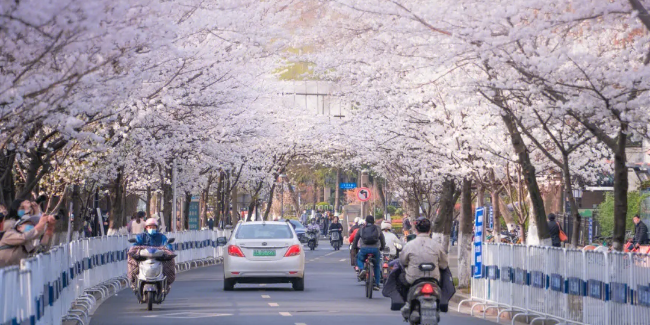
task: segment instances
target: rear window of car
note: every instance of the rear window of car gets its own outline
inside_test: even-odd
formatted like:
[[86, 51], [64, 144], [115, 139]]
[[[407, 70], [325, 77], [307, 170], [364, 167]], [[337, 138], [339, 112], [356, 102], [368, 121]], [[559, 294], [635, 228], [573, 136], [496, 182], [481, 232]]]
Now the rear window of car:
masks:
[[288, 239], [293, 238], [292, 232], [289, 226], [285, 224], [280, 225], [276, 224], [256, 224], [252, 225], [241, 225], [238, 230], [235, 236], [238, 239]]

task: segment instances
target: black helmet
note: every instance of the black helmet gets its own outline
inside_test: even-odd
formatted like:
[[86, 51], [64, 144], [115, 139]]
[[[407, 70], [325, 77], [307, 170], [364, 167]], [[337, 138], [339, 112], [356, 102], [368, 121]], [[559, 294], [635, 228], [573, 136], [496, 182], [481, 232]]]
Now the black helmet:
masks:
[[374, 224], [375, 220], [373, 216], [371, 215], [367, 215], [369, 216], [366, 216], [365, 220], [367, 225], [371, 225]]
[[428, 219], [424, 217], [419, 217], [415, 222], [415, 229], [420, 233], [428, 233], [431, 229], [431, 221]]

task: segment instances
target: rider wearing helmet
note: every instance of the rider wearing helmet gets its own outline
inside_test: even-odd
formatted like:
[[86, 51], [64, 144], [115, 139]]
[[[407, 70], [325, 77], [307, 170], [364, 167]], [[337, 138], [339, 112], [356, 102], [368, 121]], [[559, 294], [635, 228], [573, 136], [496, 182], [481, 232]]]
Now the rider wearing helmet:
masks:
[[386, 245], [386, 249], [387, 247], [390, 251], [389, 255], [396, 256], [397, 253], [396, 248], [394, 244], [396, 243], [400, 243], [400, 241], [395, 234], [391, 232], [392, 226], [392, 224], [388, 221], [384, 220], [381, 224], [381, 229], [385, 239]]
[[136, 236], [136, 241], [134, 246], [149, 246], [158, 247], [167, 246], [168, 249], [171, 250], [171, 245], [167, 244], [167, 237], [163, 234], [159, 232], [158, 227], [158, 221], [154, 218], [149, 218], [145, 223], [145, 231]]
[[403, 250], [400, 254], [400, 261], [405, 270], [405, 280], [410, 285], [419, 278], [427, 276], [423, 271], [419, 270], [419, 265], [423, 263], [432, 263], [436, 266], [431, 274], [432, 277], [439, 281], [440, 279], [440, 273], [439, 269], [444, 269], [448, 267], [448, 260], [447, 255], [441, 245], [430, 237], [431, 225], [431, 220], [420, 216], [415, 222], [416, 238], [406, 244]]

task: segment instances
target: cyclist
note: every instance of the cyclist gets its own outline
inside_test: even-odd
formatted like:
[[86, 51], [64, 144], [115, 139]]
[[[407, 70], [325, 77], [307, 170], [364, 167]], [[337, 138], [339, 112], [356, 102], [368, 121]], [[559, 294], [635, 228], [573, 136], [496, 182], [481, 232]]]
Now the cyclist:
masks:
[[377, 291], [379, 288], [381, 280], [381, 258], [380, 251], [384, 249], [386, 245], [384, 235], [374, 223], [375, 221], [373, 216], [370, 215], [365, 218], [366, 225], [359, 229], [354, 239], [353, 249], [359, 247], [359, 251], [357, 255], [357, 265], [361, 271], [358, 276], [362, 278], [366, 275], [366, 271], [364, 268], [364, 262], [369, 254], [373, 254], [374, 264], [375, 286], [372, 288]]

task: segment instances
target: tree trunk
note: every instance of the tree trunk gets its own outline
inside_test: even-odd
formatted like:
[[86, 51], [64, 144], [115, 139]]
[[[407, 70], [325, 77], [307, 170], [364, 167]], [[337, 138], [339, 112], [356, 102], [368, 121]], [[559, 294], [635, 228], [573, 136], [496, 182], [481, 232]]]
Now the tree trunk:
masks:
[[219, 175], [217, 189], [217, 204], [215, 214], [215, 221], [214, 219], [215, 224], [221, 224], [222, 213], [223, 209], [223, 202], [224, 180], [224, 176], [223, 172], [220, 172]]
[[298, 196], [294, 189], [293, 188], [289, 182], [287, 185], [290, 196], [294, 209], [296, 212], [296, 216], [299, 217], [301, 213], [300, 208], [298, 201]]
[[341, 193], [340, 184], [340, 169], [338, 168], [336, 168], [335, 196], [334, 210], [335, 212], [339, 212], [340, 198], [340, 191]]
[[111, 209], [110, 215], [109, 228], [116, 231], [120, 229], [123, 225], [124, 198], [123, 175], [123, 167], [119, 167], [116, 178], [112, 181], [111, 188], [112, 193], [111, 198]]
[[147, 186], [146, 195], [146, 218], [148, 218], [151, 216], [151, 212], [152, 204], [151, 205], [152, 197], [152, 191], [150, 186]]
[[271, 186], [269, 196], [269, 201], [267, 204], [266, 210], [264, 214], [264, 219], [262, 219], [266, 221], [269, 220], [268, 218], [273, 202], [275, 187], [276, 183], [274, 181], [273, 184]]
[[514, 150], [517, 154], [519, 163], [521, 166], [524, 178], [529, 194], [531, 202], [533, 215], [531, 219], [531, 223], [535, 223], [537, 227], [537, 234], [541, 244], [550, 245], [550, 236], [547, 225], [543, 199], [536, 178], [536, 173], [524, 141], [512, 117], [508, 113], [504, 113], [502, 118], [509, 132]]
[[491, 201], [493, 209], [494, 226], [493, 233], [496, 243], [500, 243], [501, 226], [500, 217], [501, 211], [499, 191], [499, 187], [497, 183], [495, 177], [493, 169], [489, 174], [491, 185], [492, 183], [491, 194]]
[[565, 187], [565, 193], [566, 197], [569, 201], [570, 206], [571, 210], [571, 214], [573, 221], [573, 225], [571, 241], [571, 246], [576, 248], [579, 244], [579, 239], [581, 219], [575, 197], [573, 195], [573, 190], [571, 182], [571, 176], [568, 161], [568, 156], [565, 155], [563, 158], [563, 172]]
[[238, 223], [240, 219], [240, 215], [238, 203], [238, 190], [236, 186], [232, 188], [231, 193], [232, 210], [231, 217], [232, 224], [236, 224]]
[[461, 192], [461, 214], [459, 218], [459, 246], [458, 250], [459, 258], [459, 288], [469, 288], [471, 275], [472, 274], [471, 265], [472, 256], [471, 255], [473, 228], [472, 197], [471, 196], [471, 180], [466, 177], [463, 181]]
[[232, 220], [230, 214], [230, 195], [231, 190], [230, 185], [231, 187], [230, 176], [230, 172], [227, 172], [226, 174], [224, 190], [225, 188], [225, 190], [223, 194], [223, 207], [222, 214], [225, 219], [223, 224], [232, 225]]
[[189, 230], [189, 218], [190, 206], [192, 198], [192, 193], [190, 192], [185, 192], [185, 194], [183, 200], [182, 223], [181, 221], [181, 223], [183, 227], [183, 230]]
[[453, 219], [453, 214], [455, 202], [454, 203], [455, 184], [455, 180], [444, 180], [440, 201], [440, 211], [434, 221], [432, 227], [432, 238], [441, 244], [447, 253], [449, 245], [445, 246], [446, 241], [448, 244], [449, 236], [451, 231], [450, 226]]
[[628, 170], [626, 164], [626, 155], [625, 148], [627, 137], [626, 131], [627, 127], [623, 126], [619, 132], [617, 139], [618, 145], [614, 153], [614, 203], [615, 201], [614, 212], [613, 249], [617, 251], [623, 251], [625, 238], [628, 203], [627, 193], [628, 189]]
[[83, 209], [83, 201], [81, 195], [81, 189], [79, 185], [74, 185], [72, 193], [73, 211], [74, 219], [73, 224], [71, 228], [73, 233], [72, 238], [73, 240], [78, 238], [74, 236], [74, 233], [79, 233], [83, 228], [83, 224], [84, 222], [82, 213]]
[[316, 210], [316, 205], [318, 202], [318, 191], [319, 189], [315, 182], [314, 181], [313, 190], [313, 197], [312, 195], [313, 203], [313, 210]]
[[15, 159], [15, 151], [7, 150], [2, 150], [0, 153], [0, 204], [2, 204], [6, 207], [9, 207], [14, 199], [16, 190], [15, 187], [13, 170]]
[[[249, 204], [248, 211], [248, 220], [252, 220], [253, 213], [257, 211], [255, 208], [258, 206], [259, 202], [259, 194], [262, 188], [263, 184], [263, 182], [259, 181], [254, 193], [251, 196], [251, 203]], [[255, 221], [258, 217], [257, 215]]]
[[175, 221], [172, 215], [172, 211], [173, 207], [172, 203], [173, 199], [173, 192], [172, 185], [167, 183], [163, 180], [162, 189], [163, 187], [162, 201], [163, 215], [165, 226], [167, 232], [171, 232], [173, 229], [172, 222], [176, 222]]

